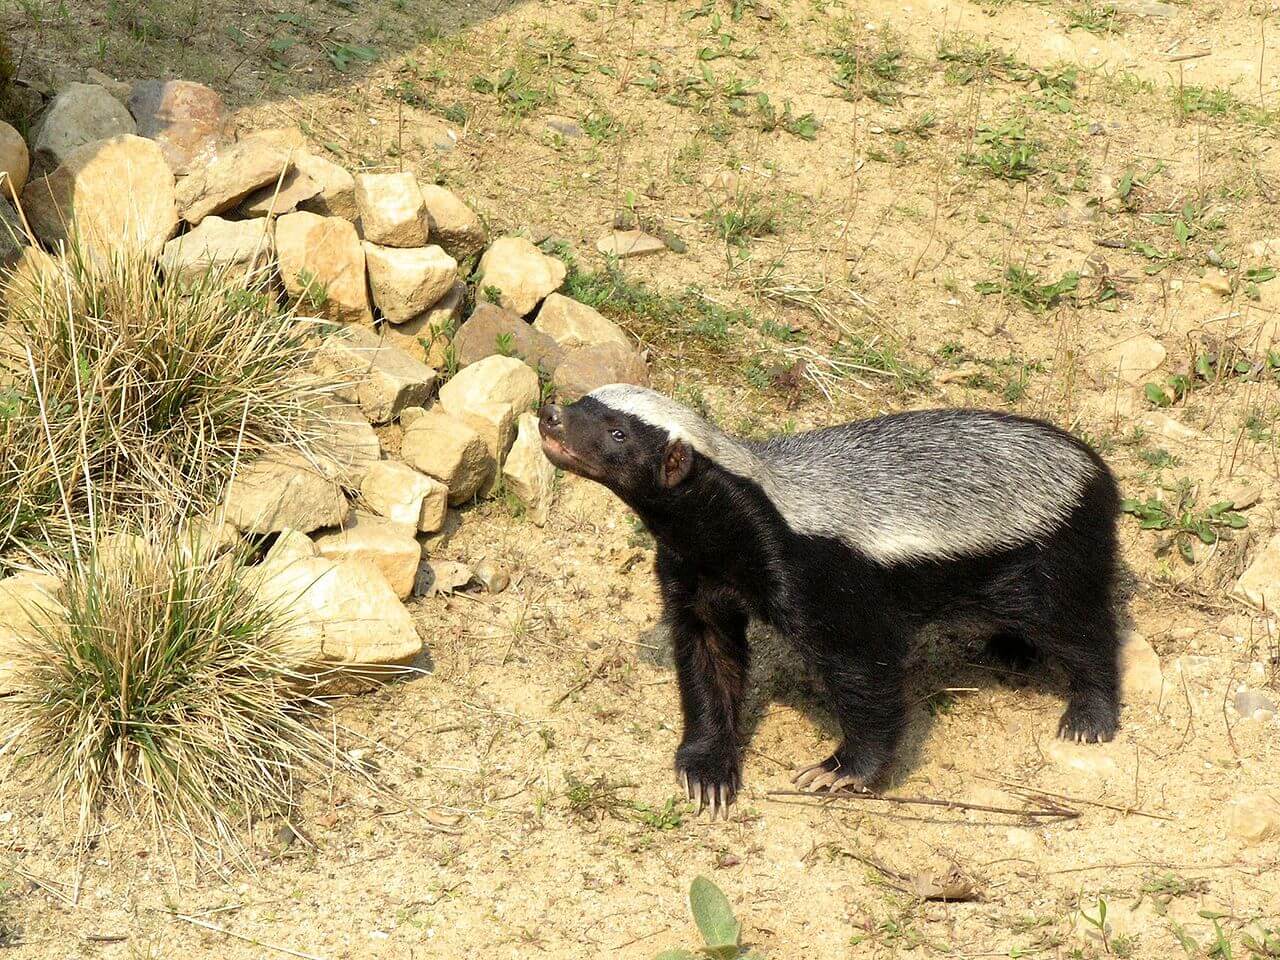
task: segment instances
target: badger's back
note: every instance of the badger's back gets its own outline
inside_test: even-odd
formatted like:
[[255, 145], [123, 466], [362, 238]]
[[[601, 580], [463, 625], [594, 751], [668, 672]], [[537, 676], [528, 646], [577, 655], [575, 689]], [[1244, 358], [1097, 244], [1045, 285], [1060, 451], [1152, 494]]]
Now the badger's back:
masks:
[[1112, 524], [1115, 511], [1114, 485], [1104, 464], [1088, 447], [1068, 434], [1040, 421], [994, 412], [962, 409], [911, 411], [806, 433], [776, 437], [749, 447], [766, 464], [771, 496], [789, 525], [797, 532], [839, 538], [878, 562], [889, 563], [980, 555], [1043, 540], [1066, 524], [1090, 491], [1102, 494], [1100, 523]]

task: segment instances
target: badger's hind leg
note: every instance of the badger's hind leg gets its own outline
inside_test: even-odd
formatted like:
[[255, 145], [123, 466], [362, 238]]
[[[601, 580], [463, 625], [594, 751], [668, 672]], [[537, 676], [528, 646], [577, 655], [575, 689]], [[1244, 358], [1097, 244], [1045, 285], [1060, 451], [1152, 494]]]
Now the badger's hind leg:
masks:
[[1058, 735], [1064, 739], [1090, 743], [1111, 741], [1115, 736], [1119, 723], [1118, 639], [1114, 616], [1108, 607], [1101, 607], [1088, 616], [1064, 623], [1054, 634], [1051, 656], [1064, 670], [1068, 684], [1068, 703], [1059, 723]]

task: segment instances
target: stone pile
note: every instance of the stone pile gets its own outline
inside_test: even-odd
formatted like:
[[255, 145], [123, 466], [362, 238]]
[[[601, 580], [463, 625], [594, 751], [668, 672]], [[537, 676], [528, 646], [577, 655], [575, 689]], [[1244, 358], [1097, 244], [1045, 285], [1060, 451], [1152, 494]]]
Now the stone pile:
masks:
[[[11, 127], [0, 125], [0, 266], [43, 256], [73, 235], [93, 262], [139, 253], [157, 260], [166, 283], [196, 283], [210, 271], [264, 286], [297, 303], [301, 320], [316, 329], [315, 370], [333, 385], [333, 407], [325, 413], [323, 435], [308, 456], [284, 449], [242, 466], [229, 486], [218, 523], [269, 548], [255, 575], [262, 596], [289, 607], [298, 654], [337, 662], [396, 663], [414, 660], [422, 647], [403, 602], [418, 592], [467, 583], [426, 558], [424, 544], [447, 524], [448, 511], [504, 490], [524, 502], [531, 522], [546, 523], [555, 471], [541, 453], [534, 410], [549, 392], [570, 400], [608, 382], [647, 383], [647, 368], [630, 337], [598, 312], [559, 293], [567, 265], [518, 235], [490, 239], [477, 213], [450, 191], [403, 172], [351, 172], [314, 151], [297, 130], [260, 131], [233, 139], [227, 110], [215, 90], [182, 81], [148, 81], [133, 86], [124, 103], [101, 84], [72, 84], [53, 99], [35, 125], [31, 149]], [[397, 456], [387, 456], [375, 427], [399, 434]], [[0, 585], [26, 596], [34, 587], [5, 580]], [[506, 575], [491, 573], [480, 582], [501, 585]]]

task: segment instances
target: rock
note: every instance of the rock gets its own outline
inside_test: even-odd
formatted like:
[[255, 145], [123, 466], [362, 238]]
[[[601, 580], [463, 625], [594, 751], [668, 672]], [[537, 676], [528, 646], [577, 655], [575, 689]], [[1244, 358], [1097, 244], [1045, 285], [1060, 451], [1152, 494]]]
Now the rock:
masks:
[[286, 529], [279, 533], [263, 559], [262, 566], [277, 569], [281, 569], [302, 560], [314, 558], [319, 555], [315, 542], [305, 534], [296, 530]]
[[189, 232], [166, 243], [161, 258], [161, 265], [168, 279], [187, 285], [197, 283], [213, 270], [220, 278], [251, 281], [261, 278], [274, 259], [274, 241], [270, 223], [264, 220], [233, 222], [211, 215]]
[[1142, 424], [1150, 430], [1168, 439], [1186, 441], [1204, 440], [1206, 436], [1200, 431], [1186, 425], [1167, 414], [1157, 411], [1144, 411], [1141, 416]]
[[1254, 558], [1237, 583], [1233, 591], [1235, 595], [1263, 610], [1272, 610], [1280, 606], [1280, 534], [1276, 534]]
[[405, 432], [401, 446], [401, 456], [407, 463], [444, 484], [449, 490], [448, 504], [456, 506], [471, 500], [490, 479], [495, 471], [495, 464], [484, 441], [478, 432], [461, 418], [437, 408], [426, 410]]
[[487, 233], [478, 215], [449, 189], [432, 184], [425, 184], [420, 187], [427, 214], [430, 239], [460, 261], [476, 255], [483, 250], [487, 241]]
[[591, 307], [557, 293], [552, 293], [546, 298], [533, 325], [534, 329], [548, 335], [565, 350], [604, 343], [615, 343], [628, 350], [632, 349], [632, 342], [621, 328]]
[[59, 585], [57, 579], [40, 575], [21, 574], [0, 579], [0, 696], [14, 692], [17, 682], [23, 654], [29, 649], [32, 642], [38, 640], [67, 615], [57, 596]]
[[487, 592], [493, 594], [502, 593], [510, 584], [510, 574], [505, 568], [488, 560], [483, 560], [474, 567], [474, 578], [482, 584]]
[[1199, 283], [1202, 290], [1224, 297], [1230, 297], [1232, 293], [1232, 286], [1231, 279], [1222, 269], [1209, 268]]
[[395, 461], [380, 461], [369, 470], [360, 486], [360, 492], [365, 504], [376, 513], [395, 523], [410, 526], [422, 532], [430, 533], [442, 529], [447, 511], [448, 489], [443, 483], [416, 470], [406, 464]]
[[252, 193], [268, 185], [274, 186], [292, 167], [288, 153], [259, 138], [249, 138], [219, 149], [209, 162], [192, 170], [178, 185], [178, 203], [183, 219], [197, 226], [204, 217], [231, 209]]
[[368, 562], [353, 560], [337, 562], [321, 557], [303, 558], [282, 567], [267, 567], [258, 582], [257, 597], [282, 613], [287, 649], [302, 662], [373, 665], [409, 663], [420, 654], [423, 646], [410, 615], [378, 568]]
[[1250, 844], [1260, 843], [1273, 837], [1280, 836], [1280, 800], [1266, 794], [1256, 794], [1238, 797], [1232, 800], [1228, 808], [1227, 823], [1230, 835], [1243, 840]]
[[205, 558], [218, 556], [236, 548], [241, 542], [239, 533], [234, 525], [219, 517], [194, 517], [187, 521], [181, 535], [181, 544], [184, 549], [200, 558]]
[[427, 246], [429, 236], [429, 224], [424, 198], [415, 178], [411, 173], [387, 173], [383, 174], [361, 174], [355, 178], [355, 196], [365, 240], [384, 246], [410, 248]]
[[4, 196], [0, 194], [0, 269], [17, 262], [21, 258], [23, 250], [27, 245], [28, 241], [16, 208]]
[[1172, 3], [1164, 2], [1160, 0], [1117, 0], [1113, 5], [1118, 13], [1127, 16], [1134, 16], [1146, 18], [1170, 18], [1177, 15], [1179, 8]]
[[1166, 350], [1160, 343], [1148, 334], [1139, 334], [1114, 344], [1099, 355], [1099, 363], [1104, 373], [1117, 376], [1122, 380], [1133, 385], [1141, 384], [1148, 376], [1162, 365], [1166, 357]]
[[500, 306], [522, 316], [531, 313], [545, 297], [559, 288], [568, 273], [564, 263], [543, 253], [528, 240], [520, 237], [507, 236], [496, 239], [481, 258], [477, 268], [476, 287], [479, 299], [490, 299], [496, 294]]
[[633, 349], [612, 343], [580, 347], [569, 351], [554, 373], [553, 378], [559, 398], [566, 400], [574, 400], [602, 386], [613, 383], [628, 383], [645, 386], [649, 384], [648, 371], [642, 359]]
[[1246, 510], [1256, 505], [1262, 499], [1262, 489], [1258, 485], [1242, 481], [1235, 481], [1222, 485], [1217, 492], [1217, 499], [1231, 502], [1235, 510]]
[[499, 355], [518, 358], [549, 376], [564, 358], [564, 352], [554, 339], [531, 326], [521, 317], [492, 303], [480, 302], [470, 317], [457, 331], [452, 340], [457, 361], [464, 367], [490, 356]]
[[299, 204], [299, 209], [325, 216], [341, 217], [353, 222], [359, 217], [359, 211], [355, 195], [355, 180], [347, 170], [323, 157], [304, 151], [298, 151], [294, 156], [295, 168], [320, 187], [318, 193]]
[[1146, 638], [1131, 631], [1121, 644], [1119, 656], [1119, 666], [1122, 701], [1130, 704], [1146, 702], [1158, 705], [1162, 698], [1164, 684], [1160, 661], [1158, 656]]
[[456, 281], [447, 293], [435, 304], [423, 312], [403, 323], [385, 326], [381, 333], [387, 341], [415, 358], [438, 370], [446, 365], [442, 349], [433, 350], [438, 343], [447, 346], [460, 318], [465, 299], [466, 285], [461, 281]]
[[456, 590], [466, 587], [474, 578], [471, 569], [461, 562], [442, 560], [430, 560], [419, 570], [419, 580], [415, 587], [415, 593], [428, 596], [440, 594], [450, 595]]
[[734, 196], [738, 194], [741, 186], [741, 179], [737, 171], [727, 170], [720, 170], [707, 174], [703, 179], [704, 185], [711, 189], [716, 190], [729, 196]]
[[524, 413], [519, 417], [517, 437], [502, 467], [502, 474], [506, 489], [516, 496], [527, 508], [529, 517], [536, 526], [543, 527], [548, 518], [552, 499], [555, 469], [542, 452], [537, 416], [532, 413]]
[[422, 248], [402, 248], [381, 246], [367, 241], [363, 243], [374, 302], [387, 320], [393, 323], [402, 323], [417, 317], [450, 292], [457, 281], [457, 262], [440, 247], [434, 245]]
[[128, 107], [136, 122], [139, 135], [155, 140], [175, 175], [183, 176], [210, 163], [228, 132], [227, 111], [221, 96], [211, 88], [202, 84], [181, 80], [147, 80], [135, 84], [128, 99]]
[[[1280, 257], [1280, 237], [1276, 237], [1251, 242], [1245, 250], [1251, 259], [1259, 261], [1269, 261]], [[4, 165], [0, 163], [0, 169]]]
[[642, 256], [661, 252], [667, 249], [666, 244], [660, 239], [638, 230], [615, 230], [600, 239], [596, 245], [597, 252], [605, 256], [621, 259]]
[[383, 340], [376, 332], [364, 327], [351, 326], [338, 331], [326, 339], [317, 352], [316, 365], [318, 372], [341, 385], [338, 396], [358, 403], [365, 417], [375, 424], [391, 422], [406, 406], [425, 406], [435, 386], [436, 372]]
[[20, 197], [30, 169], [28, 148], [22, 136], [10, 125], [0, 121], [0, 199]]
[[296, 163], [278, 185], [274, 182], [251, 193], [239, 204], [238, 213], [245, 217], [273, 217], [293, 212], [304, 202], [315, 197], [320, 191], [320, 185], [299, 170]]
[[421, 548], [414, 536], [415, 528], [367, 514], [357, 514], [342, 530], [316, 535], [314, 541], [320, 556], [336, 561], [359, 560], [369, 562], [379, 569], [400, 599], [407, 599], [412, 593], [417, 570], [421, 559]]
[[376, 433], [356, 404], [335, 402], [327, 405], [315, 429], [317, 434], [313, 442], [314, 454], [327, 475], [349, 490], [359, 490], [370, 469], [381, 461], [381, 444]]
[[103, 87], [109, 94], [120, 102], [128, 104], [133, 86], [130, 83], [118, 80], [95, 68], [91, 68], [85, 71], [85, 82]]
[[461, 410], [446, 410], [460, 417], [478, 433], [484, 441], [488, 452], [495, 465], [494, 473], [478, 492], [482, 495], [489, 495], [496, 486], [504, 460], [514, 441], [516, 429], [516, 417], [513, 407], [507, 403], [488, 403]]
[[227, 491], [223, 517], [245, 534], [265, 534], [291, 529], [306, 533], [324, 527], [341, 525], [348, 513], [348, 504], [338, 486], [298, 452], [288, 449], [280, 449], [240, 468]]
[[1046, 758], [1062, 770], [1070, 773], [1103, 779], [1111, 777], [1118, 773], [1119, 768], [1110, 745], [1104, 744], [1083, 744], [1055, 738], [1046, 744], [1044, 752]]
[[279, 218], [276, 225], [276, 246], [281, 276], [288, 294], [322, 316], [338, 322], [371, 324], [373, 319], [366, 276], [365, 254], [354, 225], [338, 217], [322, 217], [313, 213], [297, 212]]
[[1233, 699], [1233, 704], [1237, 712], [1243, 717], [1247, 718], [1254, 717], [1256, 713], [1261, 712], [1273, 714], [1277, 712], [1277, 705], [1275, 699], [1262, 692], [1248, 689], [1243, 689], [1236, 692]]
[[156, 143], [144, 138], [126, 135], [81, 146], [70, 154], [62, 165], [48, 176], [28, 182], [22, 194], [22, 205], [33, 231], [40, 240], [52, 246], [77, 234], [87, 256], [102, 263], [120, 255], [140, 254], [158, 258], [166, 241], [175, 233], [178, 223], [173, 177]]
[[462, 369], [440, 389], [440, 403], [446, 410], [455, 411], [473, 410], [484, 404], [495, 403], [510, 404], [517, 415], [537, 406], [540, 395], [538, 377], [530, 367], [513, 357], [490, 356]]
[[39, 121], [33, 141], [33, 158], [37, 168], [46, 172], [66, 163], [79, 148], [102, 140], [136, 134], [137, 126], [128, 109], [102, 87], [95, 84], [72, 83], [54, 98]]

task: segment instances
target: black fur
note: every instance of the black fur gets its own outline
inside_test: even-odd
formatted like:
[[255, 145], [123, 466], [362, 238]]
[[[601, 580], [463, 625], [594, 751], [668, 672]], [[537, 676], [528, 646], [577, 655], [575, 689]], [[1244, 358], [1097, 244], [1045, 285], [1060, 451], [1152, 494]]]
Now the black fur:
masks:
[[640, 516], [659, 543], [656, 566], [673, 641], [684, 717], [684, 734], [676, 754], [676, 769], [692, 783], [731, 799], [741, 784], [740, 716], [749, 668], [746, 626], [755, 617], [791, 639], [822, 683], [844, 739], [824, 766], [872, 785], [883, 778], [905, 727], [904, 661], [922, 626], [954, 619], [985, 624], [993, 655], [1025, 665], [1033, 656], [1061, 668], [1069, 683], [1069, 699], [1058, 730], [1061, 736], [1093, 742], [1113, 738], [1118, 723], [1117, 625], [1113, 608], [1119, 497], [1112, 475], [1095, 453], [1087, 451], [1100, 469], [1067, 521], [1041, 541], [981, 556], [881, 565], [839, 540], [795, 534], [757, 483], [728, 472], [696, 451], [674, 486], [664, 474], [664, 461], [674, 444], [663, 431], [587, 398], [564, 409], [544, 408], [541, 422], [546, 452], [556, 464], [605, 484]]

